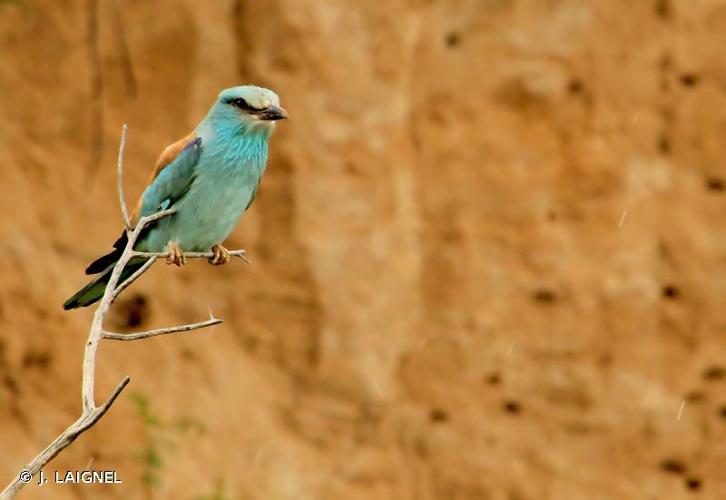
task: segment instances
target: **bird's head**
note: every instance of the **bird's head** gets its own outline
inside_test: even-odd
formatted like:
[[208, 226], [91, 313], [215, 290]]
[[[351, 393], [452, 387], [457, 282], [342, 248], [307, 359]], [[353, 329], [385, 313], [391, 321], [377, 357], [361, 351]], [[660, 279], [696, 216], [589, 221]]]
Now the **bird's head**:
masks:
[[280, 105], [279, 97], [271, 90], [255, 86], [248, 85], [224, 89], [219, 95], [210, 112], [210, 117], [220, 125], [232, 128], [239, 128], [244, 131], [250, 131], [271, 132], [274, 128], [276, 121], [288, 118], [288, 113]]

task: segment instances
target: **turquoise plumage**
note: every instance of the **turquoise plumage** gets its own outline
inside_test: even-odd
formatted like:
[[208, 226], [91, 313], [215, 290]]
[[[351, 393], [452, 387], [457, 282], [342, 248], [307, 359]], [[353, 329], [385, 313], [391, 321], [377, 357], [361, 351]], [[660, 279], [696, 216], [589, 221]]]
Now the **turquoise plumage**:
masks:
[[[214, 251], [215, 258], [209, 260], [214, 264], [224, 264], [229, 258], [227, 251], [221, 244], [233, 230], [242, 215], [253, 201], [266, 166], [268, 155], [268, 143], [276, 121], [287, 117], [286, 111], [280, 107], [278, 96], [270, 90], [253, 86], [242, 86], [223, 90], [207, 115], [192, 133], [166, 149], [157, 163], [151, 182], [144, 192], [132, 217], [134, 223], [140, 218], [171, 207], [177, 209], [174, 214], [155, 223], [144, 232], [135, 245], [135, 250], [147, 252], [170, 252], [168, 263], [180, 265], [185, 264], [184, 251]], [[112, 252], [101, 257], [88, 266], [86, 273], [100, 275], [64, 303], [65, 310], [90, 305], [102, 296], [112, 269], [126, 245], [125, 231], [115, 244]], [[122, 280], [144, 264], [142, 258], [131, 259], [122, 274]]]

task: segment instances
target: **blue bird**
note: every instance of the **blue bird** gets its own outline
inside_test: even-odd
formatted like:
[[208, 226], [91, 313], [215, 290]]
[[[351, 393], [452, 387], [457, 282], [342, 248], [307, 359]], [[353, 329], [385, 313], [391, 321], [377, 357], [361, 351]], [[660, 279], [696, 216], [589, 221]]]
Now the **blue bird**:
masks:
[[[135, 250], [143, 252], [170, 252], [166, 263], [181, 266], [187, 262], [183, 252], [214, 252], [210, 263], [220, 265], [229, 261], [229, 252], [222, 245], [242, 215], [253, 202], [268, 159], [268, 143], [277, 121], [288, 117], [287, 112], [280, 106], [279, 97], [270, 90], [254, 86], [237, 86], [222, 91], [206, 116], [192, 133], [166, 148], [158, 159], [149, 183], [131, 215], [132, 224], [136, 224], [140, 218], [164, 209], [176, 208], [176, 213], [149, 225], [140, 236], [135, 245]], [[125, 230], [114, 245], [114, 250], [91, 263], [85, 273], [99, 275], [65, 302], [63, 306], [65, 310], [92, 305], [102, 297], [114, 266], [120, 257], [127, 242]], [[124, 280], [142, 266], [146, 260], [136, 256], [125, 266], [120, 279]]]

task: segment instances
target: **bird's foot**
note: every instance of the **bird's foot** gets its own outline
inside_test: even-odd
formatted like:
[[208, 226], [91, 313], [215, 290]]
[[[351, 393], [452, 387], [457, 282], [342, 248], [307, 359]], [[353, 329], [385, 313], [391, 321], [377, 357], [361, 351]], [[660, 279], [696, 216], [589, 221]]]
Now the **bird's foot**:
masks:
[[180, 267], [186, 264], [186, 257], [178, 243], [173, 241], [170, 241], [167, 246], [169, 253], [166, 259], [166, 263], [169, 265], [173, 264]]
[[208, 259], [209, 263], [216, 265], [221, 265], [225, 264], [230, 260], [230, 256], [229, 252], [226, 248], [219, 244], [212, 246], [212, 251], [214, 255]]

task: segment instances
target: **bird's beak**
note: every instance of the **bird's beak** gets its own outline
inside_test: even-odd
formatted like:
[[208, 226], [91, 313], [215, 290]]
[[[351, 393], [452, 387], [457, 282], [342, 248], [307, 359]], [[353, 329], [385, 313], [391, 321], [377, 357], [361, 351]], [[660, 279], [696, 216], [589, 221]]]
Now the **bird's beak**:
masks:
[[288, 118], [288, 114], [286, 110], [281, 107], [274, 105], [270, 105], [259, 113], [259, 119], [267, 121], [273, 121], [280, 120]]

